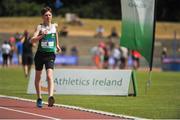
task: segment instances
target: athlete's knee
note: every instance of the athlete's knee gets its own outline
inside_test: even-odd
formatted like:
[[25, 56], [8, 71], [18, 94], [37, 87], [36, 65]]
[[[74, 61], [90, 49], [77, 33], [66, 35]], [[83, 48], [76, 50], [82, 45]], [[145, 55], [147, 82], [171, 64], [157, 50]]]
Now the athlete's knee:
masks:
[[47, 74], [47, 80], [49, 81], [53, 79], [53, 78], [52, 74]]

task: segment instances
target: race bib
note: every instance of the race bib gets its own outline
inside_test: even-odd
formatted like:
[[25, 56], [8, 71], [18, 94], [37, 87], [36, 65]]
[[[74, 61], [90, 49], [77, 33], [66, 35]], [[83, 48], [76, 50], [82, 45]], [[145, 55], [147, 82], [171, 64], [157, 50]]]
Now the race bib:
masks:
[[41, 43], [41, 47], [44, 48], [49, 48], [54, 47], [54, 42], [52, 42], [42, 41]]
[[44, 36], [41, 42], [41, 47], [44, 48], [54, 48], [55, 46], [55, 44], [54, 44], [56, 40], [56, 34], [54, 33], [50, 33], [52, 34], [48, 34]]

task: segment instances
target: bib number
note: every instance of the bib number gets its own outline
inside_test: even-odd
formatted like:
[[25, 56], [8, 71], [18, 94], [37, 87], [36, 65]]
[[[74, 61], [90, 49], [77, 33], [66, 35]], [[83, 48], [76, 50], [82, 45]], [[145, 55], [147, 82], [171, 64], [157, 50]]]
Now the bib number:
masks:
[[54, 47], [54, 42], [52, 41], [50, 42], [46, 41], [42, 41], [41, 43], [41, 47], [44, 48], [49, 48]]

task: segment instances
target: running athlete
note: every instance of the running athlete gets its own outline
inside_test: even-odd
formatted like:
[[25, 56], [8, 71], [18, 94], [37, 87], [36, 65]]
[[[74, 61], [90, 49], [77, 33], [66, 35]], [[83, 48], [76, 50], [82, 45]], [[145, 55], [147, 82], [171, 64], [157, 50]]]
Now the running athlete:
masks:
[[26, 78], [28, 78], [30, 74], [31, 67], [33, 63], [33, 51], [32, 49], [34, 44], [32, 44], [30, 40], [31, 40], [31, 38], [28, 31], [26, 29], [24, 32], [23, 39], [21, 40], [22, 46], [22, 50], [23, 48], [22, 53], [22, 62], [24, 73]]
[[43, 66], [44, 65], [45, 65], [47, 78], [48, 84], [48, 96], [49, 94], [48, 102], [48, 106], [51, 107], [54, 105], [55, 100], [53, 96], [54, 86], [53, 77], [53, 73], [55, 57], [55, 52], [61, 52], [61, 49], [59, 45], [57, 27], [59, 25], [51, 23], [52, 19], [52, 11], [50, 7], [46, 7], [41, 10], [42, 20], [43, 18], [43, 23], [37, 26], [37, 27], [31, 40], [34, 44], [36, 42], [40, 43], [38, 45], [37, 51], [35, 55], [34, 62], [35, 60], [35, 67], [36, 71], [35, 76], [35, 85], [37, 96], [37, 101], [36, 105], [41, 108], [43, 106], [42, 104], [42, 100], [40, 84], [41, 77]]

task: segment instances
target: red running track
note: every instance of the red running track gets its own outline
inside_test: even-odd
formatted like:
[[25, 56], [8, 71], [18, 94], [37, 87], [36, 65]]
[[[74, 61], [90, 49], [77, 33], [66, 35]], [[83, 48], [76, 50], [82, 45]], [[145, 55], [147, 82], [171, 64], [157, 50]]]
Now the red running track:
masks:
[[129, 119], [127, 118], [121, 117], [117, 117], [106, 115], [90, 112], [85, 111], [77, 110], [72, 109], [63, 107], [47, 107], [47, 105], [44, 105], [43, 108], [38, 108], [36, 107], [34, 102], [27, 101], [15, 99], [6, 98], [4, 97], [0, 97], [0, 119]]

